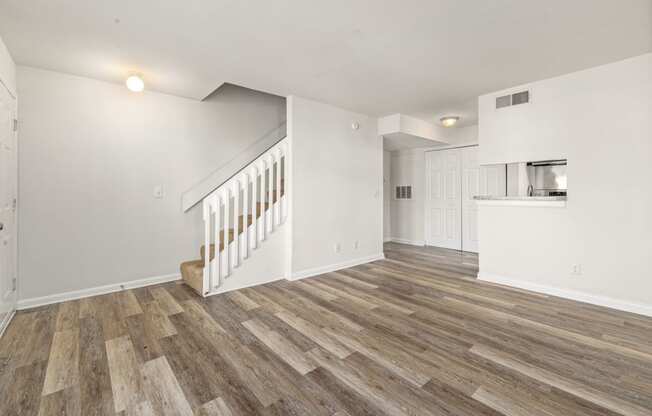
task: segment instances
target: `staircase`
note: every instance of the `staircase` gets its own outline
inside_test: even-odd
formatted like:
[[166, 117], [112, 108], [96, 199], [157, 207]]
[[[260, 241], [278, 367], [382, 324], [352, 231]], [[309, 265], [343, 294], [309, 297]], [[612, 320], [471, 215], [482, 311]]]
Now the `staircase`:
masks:
[[270, 148], [203, 199], [204, 242], [199, 251], [200, 259], [185, 262], [180, 265], [183, 281], [203, 297], [227, 291], [223, 288], [226, 279], [236, 279], [240, 267], [263, 246], [270, 236], [285, 223], [287, 216], [287, 206], [285, 187], [287, 167], [287, 139], [283, 139]]

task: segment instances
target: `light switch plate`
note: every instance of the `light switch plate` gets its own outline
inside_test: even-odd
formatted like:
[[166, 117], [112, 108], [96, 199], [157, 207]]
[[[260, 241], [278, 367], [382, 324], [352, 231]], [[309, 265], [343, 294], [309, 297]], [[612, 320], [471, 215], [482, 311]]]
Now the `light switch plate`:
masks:
[[157, 185], [154, 187], [153, 194], [154, 198], [158, 199], [162, 199], [164, 197], [164, 193], [163, 186], [161, 185]]

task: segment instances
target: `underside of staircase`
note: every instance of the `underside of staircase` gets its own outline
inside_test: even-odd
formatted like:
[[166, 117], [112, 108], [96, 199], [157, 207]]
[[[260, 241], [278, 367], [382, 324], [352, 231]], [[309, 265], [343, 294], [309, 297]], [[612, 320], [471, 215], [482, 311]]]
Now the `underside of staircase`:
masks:
[[239, 267], [256, 251], [265, 249], [264, 242], [269, 238], [269, 234], [282, 225], [286, 216], [285, 201], [285, 172], [286, 168], [285, 145], [284, 140], [263, 154], [249, 166], [217, 189], [203, 200], [205, 228], [205, 242], [199, 250], [199, 258], [181, 263], [180, 268], [183, 281], [201, 296], [217, 293], [225, 278], [238, 279], [238, 273], [244, 273]]

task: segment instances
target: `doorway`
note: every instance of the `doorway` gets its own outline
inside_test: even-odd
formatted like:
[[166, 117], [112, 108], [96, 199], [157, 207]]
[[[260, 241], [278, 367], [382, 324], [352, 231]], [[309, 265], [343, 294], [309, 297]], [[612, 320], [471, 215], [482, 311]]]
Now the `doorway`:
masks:
[[17, 161], [16, 118], [16, 100], [0, 81], [0, 335], [13, 315], [16, 307], [17, 261], [16, 205], [17, 183]]
[[502, 165], [480, 166], [478, 158], [478, 145], [465, 147], [428, 151], [425, 158], [426, 176], [425, 220], [425, 239], [426, 245], [478, 253], [479, 249], [477, 202], [472, 198], [477, 195], [505, 196], [506, 192], [506, 166]]

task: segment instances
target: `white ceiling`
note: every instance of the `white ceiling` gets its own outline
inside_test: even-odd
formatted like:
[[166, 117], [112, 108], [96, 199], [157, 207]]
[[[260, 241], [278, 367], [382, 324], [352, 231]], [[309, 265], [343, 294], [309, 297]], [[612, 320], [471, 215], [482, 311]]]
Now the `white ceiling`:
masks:
[[484, 93], [601, 64], [652, 51], [652, 0], [390, 0], [277, 0], [271, 1], [213, 0], [164, 1], [158, 0], [0, 0], [0, 33], [17, 63], [121, 83], [131, 70], [143, 73], [149, 89], [199, 99], [204, 98], [225, 81], [281, 95], [295, 94], [372, 115], [385, 115], [399, 111], [433, 121], [443, 114], [454, 113], [465, 115], [461, 125], [470, 124], [475, 116], [475, 97]]

